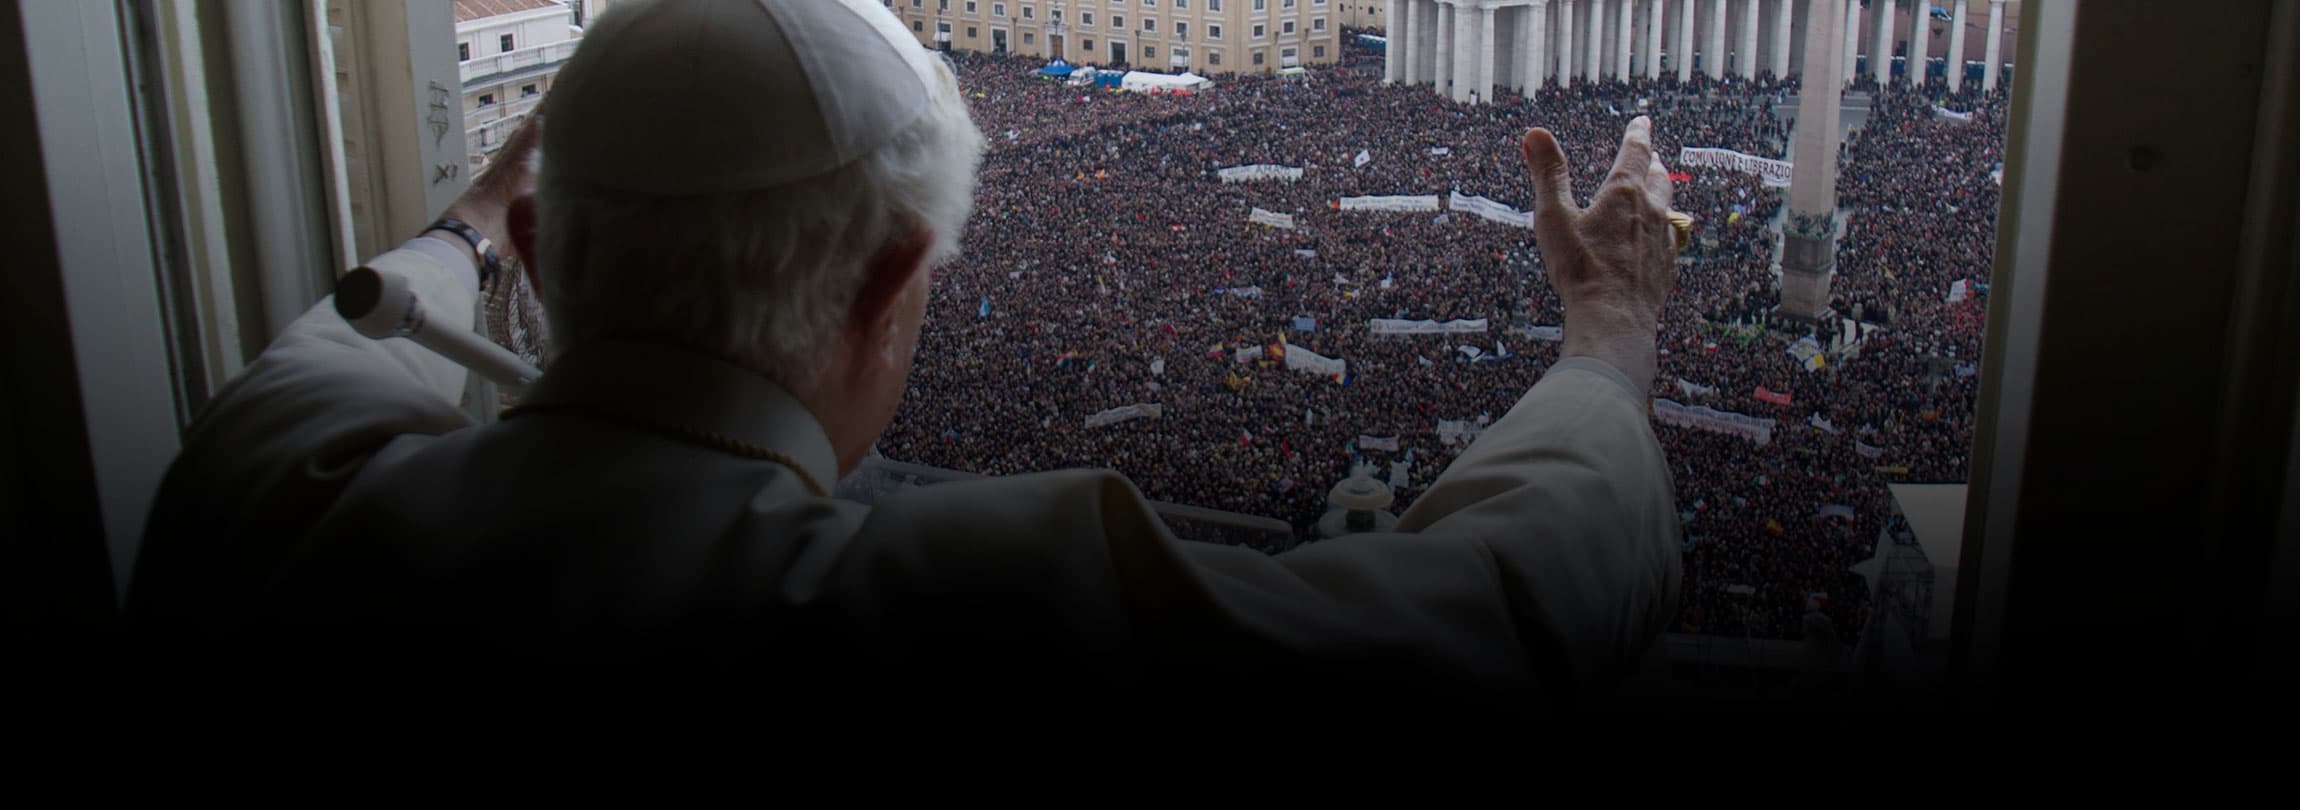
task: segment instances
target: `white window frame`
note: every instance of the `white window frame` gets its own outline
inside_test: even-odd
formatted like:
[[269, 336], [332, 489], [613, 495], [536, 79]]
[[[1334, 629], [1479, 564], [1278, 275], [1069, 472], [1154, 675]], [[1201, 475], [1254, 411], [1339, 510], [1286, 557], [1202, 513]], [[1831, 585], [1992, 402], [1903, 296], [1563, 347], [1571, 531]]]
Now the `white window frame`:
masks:
[[1206, 39], [1210, 41], [1215, 40], [1220, 40], [1222, 37], [1222, 26], [1219, 24], [1213, 24], [1209, 23], [1206, 28]]

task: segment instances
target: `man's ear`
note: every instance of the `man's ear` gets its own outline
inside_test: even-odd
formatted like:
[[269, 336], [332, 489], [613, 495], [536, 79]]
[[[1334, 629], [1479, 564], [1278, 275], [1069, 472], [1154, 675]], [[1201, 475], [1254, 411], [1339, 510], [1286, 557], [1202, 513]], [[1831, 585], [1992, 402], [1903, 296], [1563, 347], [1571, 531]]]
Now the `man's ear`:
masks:
[[852, 345], [875, 350], [885, 343], [891, 333], [900, 309], [901, 297], [917, 274], [927, 272], [926, 260], [935, 240], [932, 231], [920, 229], [886, 245], [870, 259], [865, 269], [866, 278], [849, 311], [847, 327]]
[[505, 223], [509, 232], [506, 236], [511, 250], [526, 275], [531, 289], [541, 291], [538, 273], [535, 248], [537, 236], [538, 218], [533, 194], [522, 194], [512, 200], [507, 209]]

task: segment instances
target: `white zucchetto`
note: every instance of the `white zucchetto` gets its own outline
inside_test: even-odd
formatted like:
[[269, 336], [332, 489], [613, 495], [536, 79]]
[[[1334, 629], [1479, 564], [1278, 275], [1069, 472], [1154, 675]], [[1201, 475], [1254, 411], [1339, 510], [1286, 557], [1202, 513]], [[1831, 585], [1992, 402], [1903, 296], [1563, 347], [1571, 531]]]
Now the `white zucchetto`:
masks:
[[873, 0], [628, 0], [612, 7], [590, 28], [549, 94], [542, 148], [548, 172], [607, 189], [646, 194], [682, 195], [760, 190], [819, 175], [865, 156], [914, 123], [929, 106], [937, 56], [920, 44], [889, 10]]

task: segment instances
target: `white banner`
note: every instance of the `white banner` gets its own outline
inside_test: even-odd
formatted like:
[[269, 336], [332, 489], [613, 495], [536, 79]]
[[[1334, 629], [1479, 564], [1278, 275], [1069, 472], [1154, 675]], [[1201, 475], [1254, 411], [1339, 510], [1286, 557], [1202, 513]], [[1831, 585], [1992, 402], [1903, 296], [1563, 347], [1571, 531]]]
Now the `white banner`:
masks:
[[1772, 187], [1786, 187], [1790, 185], [1793, 164], [1787, 161], [1768, 159], [1725, 149], [1685, 147], [1681, 149], [1678, 158], [1679, 167], [1706, 166], [1724, 168], [1760, 176], [1764, 185]]
[[1353, 159], [1356, 167], [1362, 167], [1373, 161], [1369, 150], [1361, 149]]
[[1436, 156], [1445, 156], [1450, 155], [1451, 151], [1450, 147], [1433, 147], [1429, 149], [1429, 154]]
[[1387, 195], [1383, 196], [1361, 196], [1340, 198], [1338, 205], [1340, 211], [1427, 212], [1440, 211], [1440, 198], [1434, 195], [1419, 196]]
[[1309, 349], [1288, 342], [1283, 344], [1285, 352], [1285, 362], [1288, 368], [1314, 374], [1328, 376], [1342, 375], [1346, 373], [1346, 360], [1323, 356]]
[[1450, 206], [1453, 211], [1469, 213], [1491, 221], [1523, 228], [1532, 228], [1533, 213], [1515, 209], [1505, 204], [1480, 196], [1465, 196], [1457, 190], [1450, 192]]
[[1371, 334], [1378, 335], [1439, 334], [1479, 333], [1488, 331], [1489, 325], [1487, 319], [1460, 319], [1442, 322], [1428, 320], [1372, 319], [1369, 323]]
[[1410, 463], [1403, 460], [1390, 461], [1387, 483], [1393, 490], [1405, 488], [1410, 484]]
[[1715, 397], [1718, 392], [1717, 388], [1697, 384], [1680, 378], [1676, 384], [1681, 393], [1689, 398], [1699, 397], [1704, 398]]
[[1958, 303], [1967, 299], [1970, 294], [1970, 286], [1967, 279], [1959, 279], [1951, 283], [1946, 299], [1947, 303]]
[[1163, 407], [1158, 404], [1133, 404], [1110, 409], [1089, 416], [1085, 421], [1085, 427], [1093, 428], [1106, 426], [1144, 418], [1158, 418], [1162, 416]]
[[1288, 214], [1281, 214], [1256, 207], [1251, 210], [1248, 221], [1279, 228], [1290, 229], [1295, 228], [1294, 218]]
[[1937, 117], [1948, 118], [1954, 120], [1968, 122], [1972, 120], [1973, 114], [1969, 112], [1959, 112], [1937, 105], [1933, 108]]
[[1855, 440], [1855, 449], [1857, 454], [1865, 458], [1874, 459], [1880, 458], [1884, 453], [1883, 447], [1869, 445], [1857, 439]]
[[1758, 418], [1742, 414], [1720, 411], [1704, 406], [1687, 406], [1670, 399], [1654, 399], [1652, 409], [1653, 417], [1664, 424], [1683, 427], [1688, 427], [1747, 438], [1760, 445], [1769, 445], [1775, 420]]
[[1436, 432], [1441, 444], [1451, 446], [1473, 442], [1485, 429], [1486, 425], [1472, 420], [1465, 419], [1461, 420], [1440, 420], [1437, 425]]
[[1261, 288], [1256, 286], [1222, 288], [1215, 291], [1219, 294], [1225, 294], [1237, 297], [1260, 298], [1263, 292]]
[[1266, 180], [1296, 181], [1305, 173], [1301, 168], [1264, 164], [1248, 165], [1217, 169], [1217, 173], [1223, 183], [1248, 182]]
[[1374, 449], [1395, 452], [1399, 449], [1399, 439], [1396, 435], [1384, 436], [1374, 436], [1361, 434], [1357, 437], [1356, 444], [1360, 450]]
[[1541, 340], [1552, 342], [1562, 341], [1562, 326], [1526, 325], [1520, 324], [1512, 326], [1505, 330], [1507, 334], [1518, 334]]

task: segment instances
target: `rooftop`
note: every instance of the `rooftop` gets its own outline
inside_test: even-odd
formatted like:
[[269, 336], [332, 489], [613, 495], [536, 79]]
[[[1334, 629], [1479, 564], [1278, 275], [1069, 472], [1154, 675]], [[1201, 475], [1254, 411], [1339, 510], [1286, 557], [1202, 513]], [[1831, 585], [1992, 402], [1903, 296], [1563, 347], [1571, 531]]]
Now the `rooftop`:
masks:
[[560, 0], [454, 0], [454, 19], [459, 23], [490, 17], [532, 11], [545, 8], [564, 7]]

